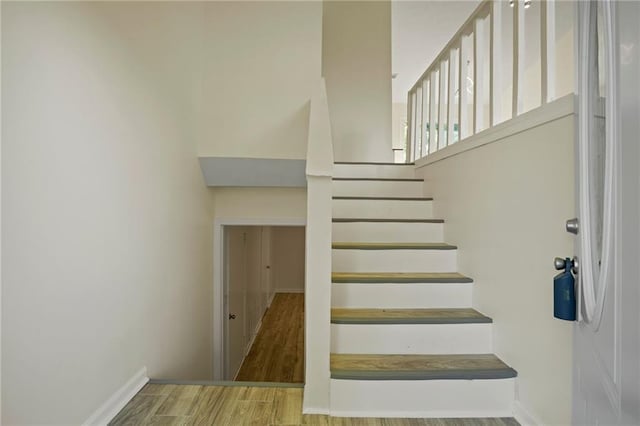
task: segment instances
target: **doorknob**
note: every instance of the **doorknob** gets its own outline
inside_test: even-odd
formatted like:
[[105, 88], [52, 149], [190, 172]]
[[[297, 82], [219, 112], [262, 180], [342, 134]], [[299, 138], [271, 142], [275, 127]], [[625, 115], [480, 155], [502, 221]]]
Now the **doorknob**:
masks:
[[556, 257], [554, 260], [554, 268], [557, 270], [561, 270], [565, 269], [566, 261], [564, 258]]
[[[556, 270], [562, 270], [566, 268], [567, 264], [567, 260], [562, 258], [556, 257], [554, 260], [554, 266]], [[570, 264], [569, 266], [570, 266], [572, 272], [577, 275], [579, 271], [579, 260], [577, 256], [574, 256], [573, 259], [569, 260]]]
[[566, 221], [566, 231], [573, 234], [577, 235], [579, 231], [579, 222], [577, 218], [573, 218]]
[[236, 319], [236, 315], [234, 314], [229, 314], [228, 317], [228, 319]]

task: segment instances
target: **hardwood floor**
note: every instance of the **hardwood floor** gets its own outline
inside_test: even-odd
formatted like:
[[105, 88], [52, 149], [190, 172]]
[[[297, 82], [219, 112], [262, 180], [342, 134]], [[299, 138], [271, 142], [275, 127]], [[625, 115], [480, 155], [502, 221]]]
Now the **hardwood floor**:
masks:
[[304, 293], [276, 293], [270, 307], [264, 315], [261, 328], [255, 340], [236, 377], [236, 381], [302, 383], [304, 379]]
[[125, 407], [110, 424], [115, 426], [124, 425], [214, 425], [226, 426], [255, 425], [261, 426], [280, 425], [355, 426], [517, 426], [517, 422], [511, 418], [475, 419], [415, 419], [347, 418], [330, 417], [323, 415], [302, 415], [302, 402], [303, 388], [250, 387], [242, 386], [214, 386], [159, 384], [147, 384]]

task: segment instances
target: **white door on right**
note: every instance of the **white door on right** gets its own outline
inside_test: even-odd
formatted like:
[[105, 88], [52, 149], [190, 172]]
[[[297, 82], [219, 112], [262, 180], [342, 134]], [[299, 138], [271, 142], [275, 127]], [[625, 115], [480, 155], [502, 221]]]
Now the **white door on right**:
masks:
[[576, 147], [577, 197], [579, 229], [576, 241], [578, 280], [578, 321], [574, 327], [573, 423], [577, 425], [640, 425], [640, 324], [640, 291], [640, 234], [639, 230], [640, 176], [638, 99], [640, 95], [637, 80], [640, 76], [638, 62], [640, 13], [638, 2], [578, 1], [579, 39], [578, 137]]

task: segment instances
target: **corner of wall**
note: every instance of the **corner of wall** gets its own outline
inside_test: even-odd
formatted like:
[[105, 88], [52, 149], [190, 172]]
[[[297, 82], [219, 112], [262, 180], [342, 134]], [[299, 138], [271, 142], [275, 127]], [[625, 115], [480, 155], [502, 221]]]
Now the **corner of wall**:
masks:
[[82, 425], [85, 426], [108, 425], [126, 405], [148, 382], [147, 371], [146, 367], [142, 367], [139, 371], [134, 374], [126, 383], [112, 394]]
[[523, 405], [521, 401], [517, 400], [514, 403], [514, 417], [518, 423], [523, 426], [537, 426], [544, 424], [538, 419]]

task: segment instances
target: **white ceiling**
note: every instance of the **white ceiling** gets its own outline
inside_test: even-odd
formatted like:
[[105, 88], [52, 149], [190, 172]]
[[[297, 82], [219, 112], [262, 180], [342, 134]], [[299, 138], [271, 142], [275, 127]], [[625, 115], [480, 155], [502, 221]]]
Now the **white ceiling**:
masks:
[[437, 1], [428, 0], [416, 1], [407, 1], [400, 0], [392, 2], [392, 72], [399, 74], [392, 82], [393, 102], [399, 102], [406, 103], [408, 91], [431, 63], [442, 49], [467, 19], [478, 5], [479, 0], [459, 0]]

